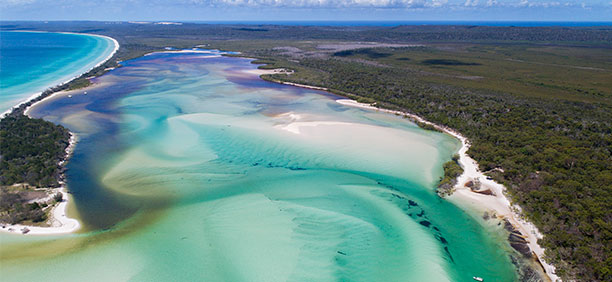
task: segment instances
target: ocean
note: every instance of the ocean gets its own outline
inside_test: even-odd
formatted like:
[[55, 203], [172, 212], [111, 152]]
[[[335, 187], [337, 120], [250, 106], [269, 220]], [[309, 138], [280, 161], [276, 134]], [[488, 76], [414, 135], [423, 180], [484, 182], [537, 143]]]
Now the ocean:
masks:
[[0, 31], [0, 113], [6, 112], [16, 105], [27, 100], [31, 96], [66, 81], [87, 71], [106, 58], [112, 53], [115, 47], [113, 41], [107, 38], [89, 35], [60, 33]]

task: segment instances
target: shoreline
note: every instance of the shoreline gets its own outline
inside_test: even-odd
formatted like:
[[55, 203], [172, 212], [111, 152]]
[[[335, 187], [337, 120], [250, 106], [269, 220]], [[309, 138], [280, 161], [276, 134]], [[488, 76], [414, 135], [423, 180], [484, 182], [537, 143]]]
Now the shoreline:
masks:
[[[53, 235], [73, 233], [79, 230], [81, 226], [79, 219], [67, 217], [67, 212], [70, 195], [68, 192], [67, 187], [63, 179], [64, 174], [61, 175], [60, 187], [55, 189], [62, 194], [62, 201], [52, 208], [47, 221], [51, 226], [46, 227], [16, 224], [14, 225], [5, 224], [5, 228], [1, 228], [0, 232], [12, 234], [31, 235]], [[108, 39], [112, 41], [114, 46], [113, 51], [103, 59], [87, 70], [59, 84], [50, 86], [52, 88], [67, 84], [109, 61], [117, 52], [120, 46], [117, 40], [111, 37], [102, 35], [82, 33], [64, 32], [55, 32], [57, 33], [87, 35], [100, 37]], [[65, 151], [65, 156], [57, 165], [64, 166], [71, 156], [78, 141], [78, 137], [74, 133], [69, 131], [70, 135], [69, 144]], [[0, 119], [5, 117], [14, 110], [27, 103], [40, 97], [47, 90], [34, 94], [24, 101], [19, 103], [0, 115]], [[23, 114], [29, 117], [28, 113], [29, 109], [37, 104], [62, 92], [58, 91], [53, 93], [42, 99], [33, 103], [24, 109]], [[47, 32], [45, 31], [23, 31], [26, 32]], [[29, 230], [26, 232], [22, 231]]]
[[[286, 69], [259, 69], [259, 68], [249, 72], [257, 75], [262, 79], [266, 81], [268, 81], [280, 84], [293, 86], [308, 89], [326, 91], [330, 91], [329, 89], [324, 87], [314, 86], [283, 81], [270, 79], [266, 79], [261, 78], [261, 74], [262, 75], [277, 74], [282, 74], [289, 75], [293, 73], [294, 72], [289, 72], [288, 73]], [[373, 107], [374, 109], [378, 109], [379, 108]], [[247, 59], [251, 59], [255, 60], [253, 58], [249, 58]], [[366, 104], [362, 104], [367, 106], [369, 106]], [[335, 95], [339, 96], [340, 95], [334, 94]]]
[[[337, 99], [336, 102], [343, 105], [365, 109], [379, 111], [411, 118], [412, 119], [425, 124], [430, 125], [444, 133], [451, 135], [461, 141], [462, 145], [457, 154], [460, 156], [458, 161], [462, 167], [464, 171], [457, 179], [457, 183], [454, 188], [456, 189], [454, 193], [446, 199], [457, 204], [464, 206], [468, 205], [475, 209], [482, 211], [491, 211], [495, 213], [499, 219], [506, 219], [524, 236], [528, 243], [528, 245], [536, 260], [542, 267], [547, 277], [552, 281], [562, 281], [555, 273], [555, 267], [543, 260], [544, 250], [537, 242], [538, 239], [543, 237], [535, 225], [523, 218], [520, 213], [520, 207], [511, 203], [504, 194], [506, 187], [488, 178], [478, 167], [477, 162], [468, 155], [467, 152], [471, 144], [469, 140], [458, 132], [452, 129], [428, 121], [417, 115], [400, 111], [379, 108], [369, 104], [361, 103], [351, 99]], [[465, 182], [476, 180], [480, 180], [482, 186], [491, 190], [494, 195], [486, 195], [475, 192], [472, 192], [470, 188], [464, 186]]]
[[[448, 127], [436, 124], [412, 113], [376, 107], [372, 104], [361, 103], [349, 98], [340, 98], [335, 101], [343, 105], [388, 113], [409, 118], [416, 122], [431, 126], [435, 129], [443, 133], [449, 134], [461, 142], [461, 146], [457, 153], [459, 157], [458, 161], [463, 169], [462, 174], [457, 177], [457, 182], [453, 188], [455, 191], [446, 199], [458, 205], [472, 209], [471, 211], [492, 212], [494, 216], [501, 220], [507, 220], [516, 231], [517, 229], [525, 240], [535, 260], [541, 267], [548, 279], [553, 282], [562, 281], [555, 273], [555, 266], [544, 261], [544, 249], [536, 241], [544, 237], [534, 224], [525, 219], [521, 214], [521, 208], [517, 205], [513, 205], [503, 192], [507, 190], [505, 186], [490, 179], [479, 169], [478, 163], [466, 153], [471, 145], [470, 141], [460, 133]], [[475, 192], [465, 185], [468, 181], [480, 180], [482, 187], [491, 190], [493, 195], [487, 195]], [[330, 91], [327, 88], [269, 79], [263, 79], [271, 82], [315, 90]], [[281, 69], [257, 69], [252, 72], [260, 75], [281, 73]]]
[[[51, 207], [47, 221], [51, 226], [37, 226], [18, 224], [5, 224], [0, 230], [0, 232], [4, 233], [26, 235], [52, 235], [72, 233], [80, 229], [81, 225], [77, 219], [68, 217], [66, 214], [70, 195], [67, 190], [65, 183], [62, 179], [59, 188], [52, 189], [62, 194], [62, 201], [53, 207]], [[71, 138], [70, 136], [69, 146], [65, 149], [66, 154], [64, 158], [57, 165], [63, 166], [71, 156], [77, 141], [77, 136], [70, 132]]]
[[[20, 31], [19, 32], [45, 33], [75, 34], [79, 35], [83, 35], [94, 36], [104, 38], [112, 41], [114, 45], [113, 51], [106, 57], [97, 63], [97, 64], [83, 72], [76, 75], [63, 82], [49, 86], [44, 90], [30, 95], [29, 97], [8, 109], [0, 114], [0, 119], [4, 118], [14, 110], [27, 103], [39, 97], [48, 89], [64, 85], [78, 78], [105, 63], [109, 60], [115, 55], [118, 50], [120, 46], [117, 40], [111, 37], [102, 35], [94, 34], [83, 33], [65, 32], [58, 32], [36, 31], [26, 31], [28, 30]], [[34, 105], [35, 103], [31, 104]]]

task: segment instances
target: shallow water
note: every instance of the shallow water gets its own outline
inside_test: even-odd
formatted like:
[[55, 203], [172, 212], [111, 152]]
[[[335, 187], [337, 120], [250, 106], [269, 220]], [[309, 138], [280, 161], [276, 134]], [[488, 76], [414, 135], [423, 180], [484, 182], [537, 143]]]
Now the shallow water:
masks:
[[66, 81], [88, 70], [112, 53], [115, 45], [111, 40], [103, 37], [80, 34], [74, 34], [39, 32], [24, 32], [0, 31], [0, 113], [4, 112], [35, 94], [43, 91], [50, 87]]
[[473, 281], [471, 276], [481, 276], [487, 281], [515, 281], [515, 270], [508, 256], [508, 244], [462, 210], [435, 195], [434, 187], [442, 172], [442, 166], [461, 145], [448, 135], [421, 129], [401, 117], [344, 106], [335, 102], [338, 97], [322, 92], [275, 84], [261, 80], [251, 72], [256, 68], [248, 59], [220, 57], [216, 54], [170, 54], [165, 52], [125, 62], [125, 66], [97, 79], [100, 86], [90, 90], [88, 95], [53, 98], [32, 109], [32, 115], [63, 124], [78, 134], [80, 140], [68, 168], [68, 183], [76, 210], [85, 227], [83, 233], [49, 238], [0, 234], [0, 273], [11, 280], [123, 280], [146, 281], [184, 280], [230, 281]]

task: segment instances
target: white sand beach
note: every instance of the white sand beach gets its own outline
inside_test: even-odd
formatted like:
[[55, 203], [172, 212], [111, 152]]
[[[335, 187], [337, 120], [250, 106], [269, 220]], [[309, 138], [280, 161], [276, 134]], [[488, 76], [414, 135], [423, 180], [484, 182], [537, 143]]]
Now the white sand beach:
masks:
[[[52, 208], [51, 212], [49, 212], [49, 218], [47, 222], [50, 226], [46, 227], [25, 225], [18, 224], [12, 225], [8, 224], [4, 225], [0, 228], [0, 232], [4, 232], [31, 235], [52, 235], [72, 233], [78, 230], [81, 226], [78, 220], [67, 216], [67, 209], [70, 197], [71, 197], [67, 191], [64, 182], [60, 182], [61, 187], [53, 190], [62, 193], [62, 201]], [[66, 156], [64, 160], [60, 161], [59, 166], [64, 165], [71, 155], [77, 142], [77, 139], [75, 135], [71, 133], [70, 143], [66, 150]]]
[[[120, 46], [117, 40], [113, 38], [106, 36], [94, 34], [84, 34], [87, 35], [105, 38], [112, 41], [114, 45], [114, 49], [108, 56], [101, 60], [95, 65], [89, 69], [79, 74], [74, 76], [67, 80], [59, 84], [50, 86], [51, 87], [55, 87], [60, 86], [66, 84], [88, 72], [96, 68], [105, 63], [113, 57], [118, 50]], [[44, 91], [42, 92], [38, 92], [33, 94], [23, 101], [14, 106], [10, 109], [0, 114], [0, 119], [4, 117], [15, 109], [24, 104], [42, 95]], [[61, 32], [57, 33], [74, 34], [79, 34], [81, 33]], [[38, 31], [30, 31], [33, 32], [40, 32]]]
[[[459, 151], [459, 162], [464, 170], [463, 174], [458, 177], [454, 193], [447, 199], [461, 206], [468, 206], [473, 209], [495, 213], [498, 217], [508, 219], [511, 224], [524, 236], [527, 241], [529, 246], [543, 267], [548, 277], [552, 281], [561, 281], [559, 277], [555, 274], [555, 267], [544, 260], [544, 249], [537, 242], [538, 239], [543, 237], [535, 225], [525, 220], [520, 213], [520, 207], [512, 204], [505, 195], [506, 188], [502, 185], [489, 178], [479, 170], [477, 162], [467, 154], [470, 144], [469, 140], [457, 132], [449, 128], [432, 123], [414, 114], [398, 111], [381, 109], [369, 104], [360, 103], [350, 99], [340, 99], [335, 101], [344, 105], [366, 109], [380, 111], [408, 117], [420, 122], [433, 126], [437, 129], [453, 136], [462, 142], [462, 146]], [[494, 195], [487, 195], [474, 192], [469, 188], [464, 185], [469, 181], [473, 181], [478, 179], [480, 181], [482, 188], [491, 190]]]

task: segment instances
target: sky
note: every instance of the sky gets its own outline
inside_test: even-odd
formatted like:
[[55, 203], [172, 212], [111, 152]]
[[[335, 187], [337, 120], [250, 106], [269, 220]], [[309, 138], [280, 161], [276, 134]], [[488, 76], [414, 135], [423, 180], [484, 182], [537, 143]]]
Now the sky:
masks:
[[0, 20], [91, 20], [116, 21], [269, 21], [459, 21], [612, 21], [612, 0], [0, 0]]

